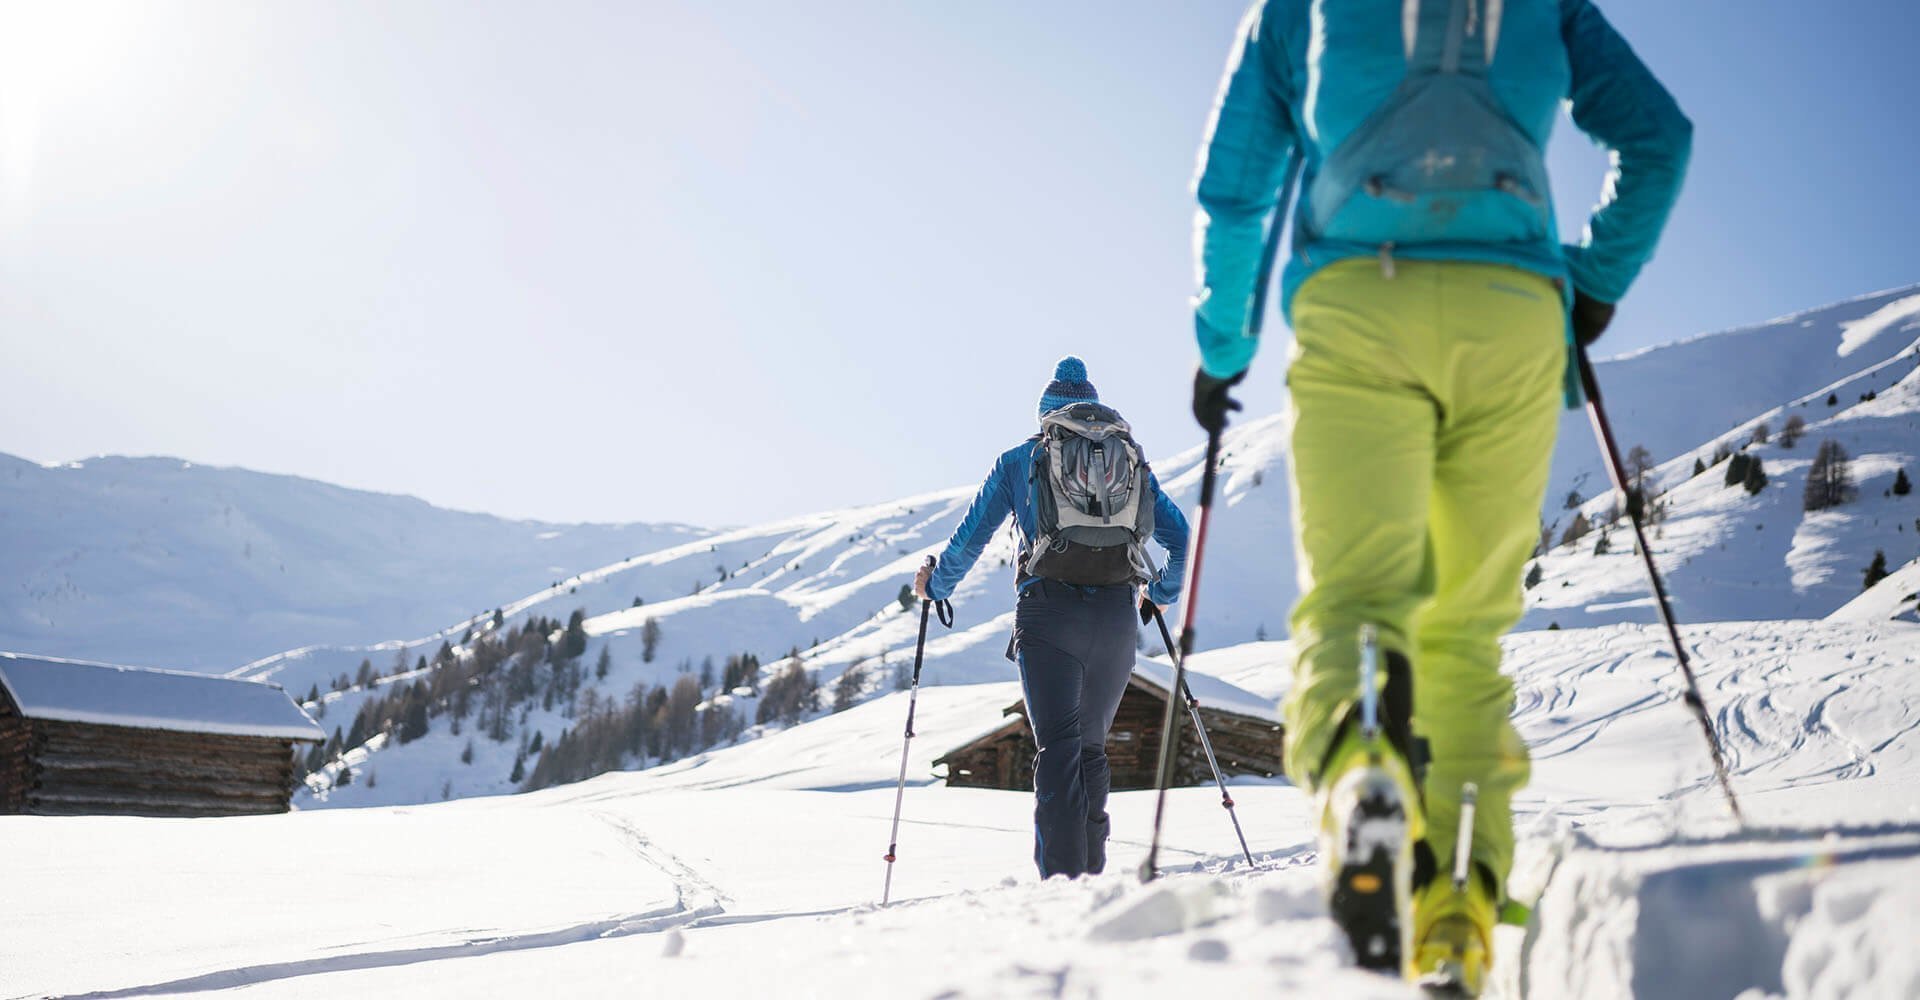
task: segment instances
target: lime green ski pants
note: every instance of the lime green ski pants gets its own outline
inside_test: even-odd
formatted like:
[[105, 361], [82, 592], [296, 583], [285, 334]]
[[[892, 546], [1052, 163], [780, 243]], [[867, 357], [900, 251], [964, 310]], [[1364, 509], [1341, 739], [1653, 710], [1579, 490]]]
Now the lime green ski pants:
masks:
[[1290, 309], [1295, 338], [1290, 359], [1292, 490], [1300, 598], [1289, 620], [1297, 662], [1284, 708], [1286, 769], [1298, 786], [1315, 790], [1334, 732], [1358, 700], [1358, 629], [1364, 622], [1378, 625], [1382, 644], [1411, 658], [1414, 676], [1414, 733], [1430, 742], [1431, 761], [1424, 785], [1429, 841], [1441, 871], [1452, 870], [1463, 783], [1479, 786], [1471, 856], [1491, 869], [1503, 892], [1513, 854], [1510, 796], [1529, 778], [1528, 752], [1510, 723], [1513, 686], [1500, 672], [1499, 640], [1523, 612], [1522, 570], [1533, 549], [1560, 407], [1567, 354], [1563, 298], [1551, 280], [1516, 268], [1468, 262], [1381, 261], [1363, 257], [1331, 264], [1299, 289]]

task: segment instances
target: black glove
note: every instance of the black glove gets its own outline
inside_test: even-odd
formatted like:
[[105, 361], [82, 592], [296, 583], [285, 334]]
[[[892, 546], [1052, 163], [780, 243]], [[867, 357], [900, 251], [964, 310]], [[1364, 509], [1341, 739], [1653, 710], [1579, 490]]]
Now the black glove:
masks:
[[1582, 347], [1586, 347], [1597, 341], [1611, 321], [1615, 310], [1614, 304], [1599, 301], [1576, 289], [1574, 296], [1571, 318], [1572, 327], [1577, 343]]
[[1245, 370], [1227, 379], [1218, 379], [1211, 376], [1202, 368], [1197, 368], [1194, 380], [1192, 411], [1200, 426], [1211, 434], [1223, 430], [1227, 424], [1229, 411], [1242, 410], [1241, 404], [1229, 396], [1229, 389], [1243, 381], [1246, 374]]
[[1140, 602], [1138, 610], [1142, 625], [1151, 624], [1156, 607], [1150, 599], [1143, 597]]

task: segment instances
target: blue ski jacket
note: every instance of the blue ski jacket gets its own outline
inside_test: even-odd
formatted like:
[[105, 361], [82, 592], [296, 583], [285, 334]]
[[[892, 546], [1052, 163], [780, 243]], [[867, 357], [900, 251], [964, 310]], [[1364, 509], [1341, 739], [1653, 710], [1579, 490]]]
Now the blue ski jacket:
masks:
[[[948, 599], [1011, 511], [1020, 534], [1020, 562], [1024, 562], [1025, 554], [1036, 531], [1036, 513], [1031, 483], [1036, 439], [1030, 439], [1000, 455], [938, 560], [927, 587], [929, 596], [937, 600]], [[1148, 475], [1154, 506], [1154, 539], [1169, 553], [1168, 561], [1148, 587], [1148, 596], [1162, 607], [1177, 602], [1183, 584], [1189, 529], [1184, 513], [1166, 496], [1149, 468]], [[1021, 588], [1031, 585], [1037, 578], [1022, 579]]]
[[[1651, 255], [1680, 188], [1691, 150], [1691, 125], [1674, 100], [1589, 0], [1508, 0], [1483, 5], [1498, 19], [1496, 55], [1487, 70], [1489, 84], [1514, 122], [1543, 150], [1562, 101], [1570, 102], [1574, 123], [1610, 151], [1613, 165], [1581, 242], [1563, 247], [1551, 229], [1539, 244], [1455, 244], [1389, 248], [1395, 257], [1499, 262], [1539, 272], [1604, 302], [1617, 303]], [[1303, 191], [1330, 150], [1324, 133], [1360, 122], [1398, 85], [1406, 69], [1396, 44], [1378, 65], [1321, 65], [1310, 15], [1315, 0], [1256, 0], [1244, 20], [1209, 123], [1196, 178], [1199, 289], [1195, 299], [1195, 328], [1206, 373], [1224, 379], [1247, 369], [1258, 347], [1253, 313], [1264, 269], [1267, 240], [1288, 176], [1297, 166]], [[1341, 258], [1382, 253], [1383, 248], [1320, 240], [1296, 219], [1282, 282], [1281, 309], [1288, 311], [1295, 291], [1319, 269]], [[1411, 1], [1367, 0], [1359, 16], [1370, 36], [1400, 39]], [[1316, 93], [1307, 93], [1310, 78], [1320, 81]]]

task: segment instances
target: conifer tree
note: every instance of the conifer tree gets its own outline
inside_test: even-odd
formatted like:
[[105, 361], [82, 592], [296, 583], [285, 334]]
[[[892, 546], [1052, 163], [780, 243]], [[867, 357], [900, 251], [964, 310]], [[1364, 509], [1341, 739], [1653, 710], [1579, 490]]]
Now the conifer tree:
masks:
[[1830, 439], [1822, 442], [1808, 471], [1803, 496], [1803, 510], [1810, 512], [1828, 509], [1851, 501], [1856, 494], [1851, 475], [1849, 457], [1843, 447], [1836, 441]]
[[561, 644], [561, 654], [564, 658], [573, 659], [583, 655], [586, 649], [588, 637], [584, 629], [584, 609], [575, 609], [571, 614]]
[[855, 663], [842, 673], [835, 683], [832, 710], [836, 714], [852, 707], [858, 698], [864, 686], [866, 674], [864, 664]]
[[1891, 488], [1892, 495], [1899, 496], [1907, 496], [1911, 491], [1911, 483], [1903, 466], [1898, 470]]
[[1764, 489], [1768, 482], [1768, 478], [1764, 471], [1762, 460], [1755, 455], [1749, 462], [1743, 482], [1744, 487], [1749, 495], [1757, 495]]
[[1634, 484], [1633, 491], [1644, 491], [1644, 481], [1646, 476], [1655, 466], [1654, 455], [1643, 445], [1636, 445], [1630, 450], [1627, 461], [1628, 469]]
[[472, 764], [474, 757], [474, 745], [471, 739], [469, 739], [460, 755], [460, 759], [463, 764]]
[[1881, 550], [1876, 550], [1874, 557], [1864, 574], [1863, 590], [1870, 589], [1889, 575], [1885, 553]]
[[1704, 461], [1697, 457], [1693, 468], [1692, 475], [1696, 477], [1702, 474], [1706, 471], [1707, 467]]
[[596, 679], [603, 680], [607, 677], [611, 667], [610, 647], [603, 646], [596, 662], [594, 670]]
[[1575, 516], [1563, 533], [1560, 539], [1560, 545], [1570, 545], [1582, 538], [1590, 531], [1590, 525], [1583, 512], [1576, 512]]
[[1543, 580], [1543, 571], [1539, 561], [1535, 561], [1531, 566], [1524, 580], [1524, 588], [1530, 589], [1538, 585]]
[[1796, 414], [1787, 419], [1782, 429], [1780, 437], [1780, 444], [1782, 448], [1791, 449], [1804, 434], [1806, 422], [1800, 415]]
[[1740, 485], [1746, 481], [1748, 468], [1753, 459], [1746, 452], [1739, 452], [1732, 455], [1724, 478], [1724, 485], [1730, 487]]
[[669, 694], [666, 708], [667, 718], [667, 736], [670, 747], [677, 751], [690, 751], [693, 747], [696, 709], [701, 700], [701, 693], [697, 682], [691, 675], [683, 675], [677, 679]]
[[398, 736], [402, 745], [427, 735], [429, 730], [428, 703], [424, 695], [416, 697], [410, 697], [407, 702]]
[[912, 589], [911, 585], [902, 583], [896, 598], [902, 610], [911, 610], [917, 601]]
[[660, 627], [655, 619], [647, 618], [642, 627], [642, 660], [646, 663], [653, 662], [658, 644], [660, 640]]

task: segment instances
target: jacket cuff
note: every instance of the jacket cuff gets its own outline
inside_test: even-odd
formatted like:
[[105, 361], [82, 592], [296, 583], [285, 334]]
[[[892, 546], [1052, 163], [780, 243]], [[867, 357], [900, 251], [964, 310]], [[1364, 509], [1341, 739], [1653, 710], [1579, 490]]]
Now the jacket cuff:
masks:
[[1229, 379], [1247, 370], [1258, 348], [1258, 339], [1239, 332], [1228, 334], [1216, 330], [1196, 314], [1195, 329], [1201, 356], [1201, 368], [1208, 375], [1217, 379]]

